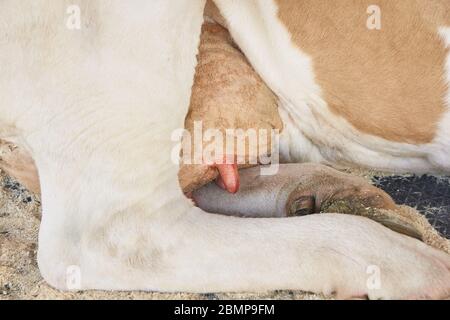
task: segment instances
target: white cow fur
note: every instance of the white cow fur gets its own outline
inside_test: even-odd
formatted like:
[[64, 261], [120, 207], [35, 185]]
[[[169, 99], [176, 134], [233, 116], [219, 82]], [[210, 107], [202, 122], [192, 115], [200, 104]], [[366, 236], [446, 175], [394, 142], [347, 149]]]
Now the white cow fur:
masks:
[[439, 125], [439, 130], [436, 137], [433, 142], [430, 148], [429, 155], [430, 161], [438, 166], [441, 166], [446, 172], [450, 172], [450, 155], [448, 154], [450, 149], [450, 27], [442, 27], [439, 31], [444, 42], [449, 51], [446, 61], [446, 78], [448, 86], [448, 91], [446, 97], [447, 111], [440, 124]]
[[[245, 219], [208, 214], [195, 207], [184, 198], [177, 181], [177, 166], [170, 161], [172, 131], [182, 126], [189, 102], [204, 2], [195, 0], [76, 1], [82, 9], [82, 30], [68, 30], [65, 25], [66, 9], [74, 1], [36, 0], [2, 0], [0, 4], [0, 119], [2, 135], [27, 147], [36, 161], [41, 181], [43, 213], [39, 239], [38, 263], [43, 277], [56, 288], [69, 290], [67, 272], [73, 265], [80, 269], [81, 280], [75, 289], [103, 289], [207, 292], [218, 291], [256, 291], [278, 289], [297, 289], [328, 293], [335, 291], [346, 296], [367, 294], [372, 298], [383, 298], [421, 296], [442, 297], [450, 292], [450, 257], [417, 241], [395, 233], [367, 219], [341, 215], [318, 215], [288, 219]], [[275, 23], [273, 34], [263, 27], [255, 13], [250, 14], [253, 7], [269, 22], [273, 13], [270, 1], [258, 8], [251, 2], [225, 0], [217, 2], [230, 19], [232, 32], [259, 71], [282, 98], [285, 110], [295, 119], [294, 105], [304, 111], [311, 95], [321, 108], [318, 115], [325, 119], [327, 114], [316, 85], [311, 80], [309, 59], [290, 48], [276, 52], [267, 47], [263, 34], [285, 47], [286, 33]], [[367, 287], [367, 268], [375, 264], [381, 271], [381, 287]], [[263, 68], [265, 61], [275, 61], [284, 74], [282, 87], [277, 69]], [[300, 81], [304, 87], [302, 95], [291, 95], [293, 81]], [[367, 139], [368, 146], [389, 149], [375, 139]], [[343, 122], [335, 128], [321, 128], [336, 134], [346, 128]], [[342, 152], [364, 154], [350, 143]], [[244, 40], [252, 32], [262, 36], [253, 39], [254, 46]], [[306, 133], [319, 124], [302, 122]], [[408, 159], [410, 165], [419, 168], [426, 164]], [[305, 76], [299, 79], [289, 69], [302, 71]], [[406, 145], [403, 152], [420, 153]], [[387, 162], [380, 156], [374, 160], [383, 165]], [[232, 26], [243, 28], [238, 33]], [[239, 21], [245, 18], [248, 27]], [[294, 65], [281, 63], [285, 59]]]

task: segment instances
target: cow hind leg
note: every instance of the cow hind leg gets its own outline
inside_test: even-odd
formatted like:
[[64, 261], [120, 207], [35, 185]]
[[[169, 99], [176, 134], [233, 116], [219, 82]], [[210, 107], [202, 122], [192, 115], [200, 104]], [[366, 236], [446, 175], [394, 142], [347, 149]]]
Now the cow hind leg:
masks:
[[413, 225], [393, 214], [389, 214], [378, 211], [374, 214], [375, 209], [397, 210], [398, 208], [390, 196], [381, 190], [373, 186], [364, 179], [346, 174], [325, 166], [316, 164], [282, 164], [276, 175], [261, 175], [261, 169], [257, 167], [240, 170], [241, 188], [237, 194], [229, 194], [213, 183], [197, 190], [192, 194], [197, 205], [206, 211], [229, 215], [238, 215], [242, 217], [280, 217], [301, 216], [318, 213], [341, 213], [368, 217], [396, 231], [416, 238], [421, 239], [421, 234]]
[[[162, 214], [146, 214], [144, 207], [139, 206], [112, 215], [107, 219], [84, 230], [79, 223], [65, 226], [63, 219], [44, 217], [42, 228], [44, 234], [40, 240], [39, 263], [42, 274], [50, 284], [62, 290], [96, 289], [119, 290], [144, 290], [196, 292], [249, 291], [256, 292], [280, 289], [301, 290], [326, 294], [336, 293], [342, 298], [367, 296], [373, 298], [444, 297], [450, 293], [450, 257], [415, 240], [396, 233], [366, 218], [347, 215], [324, 214], [286, 219], [248, 219], [206, 213], [197, 208], [180, 204], [171, 206], [172, 213], [166, 211]], [[381, 283], [372, 286], [367, 284], [371, 274], [366, 273], [375, 265], [381, 277]]]

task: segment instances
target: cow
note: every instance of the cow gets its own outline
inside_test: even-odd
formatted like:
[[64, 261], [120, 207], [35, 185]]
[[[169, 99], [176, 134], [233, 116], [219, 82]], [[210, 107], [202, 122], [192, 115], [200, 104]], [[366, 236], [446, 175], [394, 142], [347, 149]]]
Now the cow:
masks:
[[[23, 170], [11, 169], [42, 194], [42, 219], [39, 234], [38, 266], [43, 277], [51, 286], [63, 290], [143, 290], [195, 292], [301, 290], [344, 297], [393, 298], [447, 298], [450, 293], [450, 257], [418, 240], [393, 231], [372, 220], [359, 216], [331, 214], [301, 214], [321, 207], [326, 198], [348, 199], [360, 195], [361, 203], [393, 209], [393, 199], [365, 182], [332, 170], [324, 165], [351, 165], [401, 172], [450, 172], [450, 58], [450, 3], [446, 0], [408, 2], [377, 0], [381, 22], [373, 27], [367, 21], [374, 8], [370, 1], [254, 0], [192, 0], [76, 1], [30, 0], [0, 2], [0, 137], [19, 146], [39, 182]], [[198, 115], [192, 107], [195, 101], [209, 101], [202, 94], [202, 70], [196, 58], [202, 33], [207, 45], [222, 45], [222, 49], [205, 67], [245, 70], [241, 75], [267, 107], [263, 113], [259, 102], [248, 97], [249, 109], [243, 108], [248, 124], [280, 129], [280, 159], [293, 164], [281, 165], [277, 175], [260, 176], [257, 167], [238, 171], [237, 164], [218, 161], [197, 165], [191, 170], [183, 164], [173, 161], [173, 132], [189, 125], [188, 112]], [[207, 212], [208, 199], [217, 199], [217, 191], [204, 195], [198, 187], [218, 177], [218, 185], [239, 197], [231, 204], [236, 214], [214, 214], [214, 207], [224, 207], [217, 200]], [[291, 210], [280, 212], [269, 191], [292, 185], [304, 187], [283, 193], [283, 207]], [[367, 286], [367, 270], [376, 265], [381, 275], [380, 286]], [[234, 85], [226, 79], [215, 86], [227, 90]], [[78, 24], [66, 20], [71, 14], [79, 16]], [[192, 183], [192, 171], [201, 181]], [[78, 276], [76, 283], [71, 280], [74, 271]], [[242, 66], [236, 69], [229, 66], [231, 62]], [[230, 111], [239, 120], [241, 113]]]

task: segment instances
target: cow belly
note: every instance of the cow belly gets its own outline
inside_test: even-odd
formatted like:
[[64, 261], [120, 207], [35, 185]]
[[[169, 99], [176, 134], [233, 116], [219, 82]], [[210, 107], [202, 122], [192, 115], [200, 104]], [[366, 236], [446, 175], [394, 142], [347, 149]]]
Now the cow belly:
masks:
[[[288, 161], [315, 161], [327, 163], [352, 164], [385, 170], [392, 170], [422, 172], [443, 170], [442, 166], [430, 161], [430, 157], [433, 153], [434, 122], [442, 117], [442, 105], [425, 112], [415, 110], [424, 117], [424, 127], [430, 125], [429, 129], [414, 125], [407, 125], [409, 120], [403, 116], [404, 121], [393, 127], [392, 123], [384, 121], [379, 112], [372, 114], [368, 112], [361, 117], [360, 106], [352, 104], [346, 106], [345, 113], [339, 113], [330, 106], [328, 96], [324, 92], [324, 85], [318, 81], [315, 57], [293, 43], [293, 36], [279, 18], [275, 1], [260, 2], [256, 0], [238, 4], [234, 2], [217, 0], [216, 3], [225, 19], [234, 39], [256, 70], [280, 99], [280, 111], [282, 115], [284, 131], [282, 139], [282, 156]], [[386, 136], [373, 130], [364, 130], [371, 124], [380, 132], [394, 132], [398, 135]], [[351, 117], [355, 115], [360, 118], [352, 121]], [[384, 117], [391, 117], [388, 109]], [[434, 100], [430, 96], [430, 104]], [[398, 114], [393, 109], [392, 114]], [[355, 121], [361, 125], [355, 125]]]

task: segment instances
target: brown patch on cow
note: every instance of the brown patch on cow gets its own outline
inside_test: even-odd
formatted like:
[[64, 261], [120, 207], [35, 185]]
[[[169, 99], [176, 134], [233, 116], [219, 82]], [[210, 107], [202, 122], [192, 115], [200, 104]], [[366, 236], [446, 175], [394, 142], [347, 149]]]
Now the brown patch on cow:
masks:
[[224, 19], [215, 3], [211, 0], [207, 0], [205, 7], [204, 14], [204, 16], [214, 21], [220, 25], [225, 28], [227, 28], [227, 24], [225, 19]]
[[8, 175], [14, 178], [30, 191], [40, 196], [40, 183], [37, 169], [33, 160], [29, 153], [24, 149], [5, 141], [0, 140], [0, 169], [4, 170]]
[[[450, 0], [425, 1], [359, 0], [336, 1], [322, 0], [276, 0], [279, 8], [279, 18], [291, 33], [293, 42], [303, 51], [312, 57], [316, 79], [332, 112], [345, 118], [359, 131], [392, 141], [419, 144], [431, 142], [435, 136], [438, 123], [445, 111], [444, 98], [447, 88], [445, 81], [445, 61], [448, 51], [438, 33], [438, 27], [450, 24]], [[369, 15], [366, 10], [374, 3], [381, 8], [381, 30], [369, 30], [366, 26]]]

